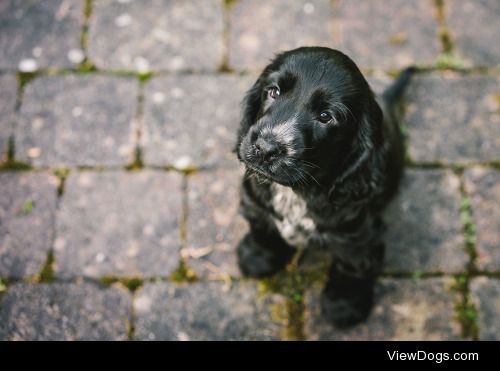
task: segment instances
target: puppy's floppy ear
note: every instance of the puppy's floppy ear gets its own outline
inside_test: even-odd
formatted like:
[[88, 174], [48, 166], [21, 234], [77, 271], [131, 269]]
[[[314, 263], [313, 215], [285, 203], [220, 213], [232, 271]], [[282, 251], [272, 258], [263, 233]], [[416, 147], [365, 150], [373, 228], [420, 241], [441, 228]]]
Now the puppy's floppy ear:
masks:
[[381, 109], [374, 97], [372, 93], [371, 95], [366, 101], [359, 122], [359, 127], [357, 139], [359, 145], [363, 150], [367, 150], [373, 152], [381, 149], [383, 145], [383, 114]]
[[[371, 94], [365, 102], [364, 107], [358, 121], [358, 132], [351, 152], [346, 159], [346, 165], [341, 173], [333, 183], [329, 191], [330, 196], [341, 188], [348, 188], [350, 193], [355, 193], [357, 198], [370, 195], [378, 188], [381, 188], [383, 180], [383, 114], [381, 109]], [[341, 187], [344, 183], [348, 187]]]
[[243, 100], [242, 105], [242, 116], [239, 129], [238, 130], [238, 135], [236, 145], [234, 149], [236, 152], [243, 138], [247, 133], [251, 126], [254, 124], [261, 109], [261, 99], [262, 89], [261, 76], [252, 87], [246, 94]]

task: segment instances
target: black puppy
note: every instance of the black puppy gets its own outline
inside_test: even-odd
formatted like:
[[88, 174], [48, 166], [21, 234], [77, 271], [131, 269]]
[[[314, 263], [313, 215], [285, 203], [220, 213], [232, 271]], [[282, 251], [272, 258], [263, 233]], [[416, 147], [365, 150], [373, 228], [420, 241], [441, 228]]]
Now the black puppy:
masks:
[[366, 318], [372, 306], [375, 279], [381, 268], [384, 250], [381, 234], [383, 228], [380, 213], [396, 190], [403, 170], [404, 155], [402, 135], [395, 119], [396, 105], [414, 69], [407, 69], [383, 95], [378, 103], [364, 77], [351, 59], [339, 51], [321, 47], [304, 47], [280, 54], [263, 72], [245, 97], [236, 150], [247, 171], [242, 184], [241, 199], [242, 214], [250, 223], [250, 231], [240, 243], [237, 250], [240, 268], [245, 275], [255, 277], [268, 277], [284, 267], [294, 254], [295, 248], [320, 247], [332, 249], [334, 256], [328, 283], [322, 294], [322, 311], [325, 316], [339, 326], [350, 326]]

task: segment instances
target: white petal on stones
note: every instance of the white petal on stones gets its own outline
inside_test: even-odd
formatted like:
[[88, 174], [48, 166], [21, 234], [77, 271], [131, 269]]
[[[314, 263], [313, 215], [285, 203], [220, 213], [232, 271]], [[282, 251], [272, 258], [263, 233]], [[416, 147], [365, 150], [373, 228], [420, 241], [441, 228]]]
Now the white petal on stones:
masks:
[[71, 63], [72, 62], [74, 64], [78, 64], [82, 62], [85, 58], [85, 56], [82, 50], [80, 49], [70, 49], [68, 52], [67, 57]]
[[37, 147], [32, 147], [27, 150], [27, 153], [28, 157], [33, 158], [38, 158], [41, 154], [41, 149]]
[[310, 3], [305, 3], [303, 7], [303, 9], [304, 13], [308, 15], [313, 13], [315, 9], [314, 5]]
[[134, 301], [134, 305], [133, 303], [134, 308], [134, 312], [137, 314], [141, 314], [149, 312], [151, 308], [152, 303], [151, 299], [145, 296], [138, 296]]
[[104, 262], [104, 261], [106, 257], [103, 253], [99, 252], [101, 253], [96, 254], [95, 259], [96, 263], [100, 263]]
[[83, 109], [79, 106], [75, 106], [72, 110], [72, 113], [73, 117], [80, 117], [83, 113]]
[[174, 166], [178, 169], [184, 169], [188, 168], [191, 164], [191, 158], [188, 156], [181, 156], [175, 161]]
[[45, 120], [43, 118], [39, 117], [35, 117], [32, 121], [31, 123], [34, 130], [39, 130], [43, 128], [45, 124]]
[[60, 238], [56, 238], [54, 242], [54, 249], [58, 251], [61, 251], [65, 249], [66, 245], [66, 240], [62, 239], [64, 238], [58, 237]]
[[137, 72], [142, 73], [146, 73], [150, 72], [150, 66], [149, 62], [146, 58], [139, 56], [134, 58], [134, 65]]
[[122, 14], [116, 18], [114, 22], [116, 26], [120, 27], [124, 27], [128, 26], [132, 23], [132, 19], [131, 15], [127, 13], [124, 13]]
[[27, 58], [20, 61], [18, 67], [19, 71], [23, 72], [28, 73], [36, 72], [38, 69], [38, 64], [36, 60], [31, 58]]
[[164, 102], [165, 100], [165, 95], [161, 92], [154, 92], [152, 98], [154, 103], [156, 104], [160, 104]]

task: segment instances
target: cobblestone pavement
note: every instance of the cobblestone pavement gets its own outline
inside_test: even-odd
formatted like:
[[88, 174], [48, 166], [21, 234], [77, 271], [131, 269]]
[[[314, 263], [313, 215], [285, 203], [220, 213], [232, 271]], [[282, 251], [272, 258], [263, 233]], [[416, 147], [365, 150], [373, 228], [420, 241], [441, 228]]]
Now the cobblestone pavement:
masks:
[[[0, 339], [113, 339], [117, 340], [304, 339], [500, 339], [500, 51], [498, 47], [500, 7], [498, 0], [375, 0], [367, 1], [327, 0], [290, 1], [282, 0], [117, 0], [59, 0], [37, 1], [7, 0], [0, 2], [0, 149], [2, 156], [0, 180]], [[377, 304], [367, 322], [349, 330], [337, 330], [322, 320], [317, 301], [325, 275], [325, 258], [312, 252], [273, 279], [259, 281], [242, 279], [236, 265], [234, 246], [248, 228], [238, 214], [238, 185], [242, 170], [231, 152], [242, 95], [275, 52], [303, 45], [323, 45], [342, 49], [360, 65], [375, 90], [380, 91], [401, 68], [412, 63], [422, 67], [407, 92], [404, 126], [407, 137], [407, 171], [401, 192], [385, 213], [388, 221], [386, 269], [377, 286]]]

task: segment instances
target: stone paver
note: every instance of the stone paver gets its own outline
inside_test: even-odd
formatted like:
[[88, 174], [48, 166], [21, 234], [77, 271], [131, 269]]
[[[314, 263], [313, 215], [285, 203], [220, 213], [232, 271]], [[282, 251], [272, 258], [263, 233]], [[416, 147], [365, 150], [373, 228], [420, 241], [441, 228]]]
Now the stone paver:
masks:
[[352, 1], [341, 1], [337, 16], [340, 27], [341, 37], [341, 49], [355, 61], [360, 67], [399, 68], [414, 64], [431, 64], [436, 60], [440, 52], [437, 18], [433, 0], [410, 1], [404, 0], [373, 0], [360, 2]]
[[224, 285], [219, 282], [210, 282], [206, 283], [197, 283], [184, 287], [180, 287], [170, 283], [148, 284], [139, 291], [134, 300], [135, 330], [135, 338], [139, 340], [268, 340], [279, 339], [281, 331], [280, 323], [271, 319], [272, 305], [284, 305], [282, 298], [274, 297], [258, 298], [255, 286], [249, 283], [233, 283], [228, 291], [224, 290]]
[[231, 32], [229, 36], [230, 47], [229, 52], [229, 63], [231, 67], [238, 69], [262, 69], [276, 53], [302, 46], [334, 46], [332, 13], [331, 0], [318, 0], [298, 1], [276, 0], [272, 1], [260, 0], [238, 0], [230, 10], [230, 22]]
[[161, 78], [156, 78], [146, 85], [144, 116], [144, 160], [146, 164], [159, 165], [174, 165], [179, 167], [200, 166], [212, 166], [216, 164], [233, 163], [237, 161], [232, 151], [236, 142], [236, 132], [239, 125], [241, 102], [245, 91], [250, 89], [255, 79], [247, 76], [243, 77], [224, 75], [219, 76], [209, 75], [186, 75]]
[[443, 170], [415, 170], [407, 169], [400, 192], [389, 206], [384, 218], [388, 227], [384, 239], [386, 243], [386, 257], [385, 270], [391, 272], [413, 272], [417, 271], [434, 272], [450, 272], [454, 273], [464, 271], [468, 258], [465, 251], [460, 218], [460, 204], [459, 179], [451, 171]]
[[438, 162], [452, 163], [479, 160], [489, 161], [500, 158], [500, 104], [498, 96], [500, 91], [500, 78], [492, 76], [460, 76], [453, 74], [417, 76], [407, 91], [406, 100], [409, 104], [406, 120], [409, 131], [409, 149], [412, 159], [419, 162]]
[[0, 74], [0, 161], [6, 159], [8, 141], [10, 136], [12, 135], [14, 124], [14, 119], [17, 97], [17, 80], [15, 75], [11, 74]]
[[471, 284], [471, 293], [473, 301], [479, 313], [478, 326], [479, 324], [479, 340], [487, 340], [496, 341], [500, 340], [500, 318], [498, 314], [500, 313], [500, 280], [496, 279], [492, 279], [484, 277], [480, 277], [473, 280]]
[[384, 279], [378, 284], [376, 292], [376, 304], [367, 322], [358, 325], [348, 330], [337, 329], [325, 322], [320, 313], [320, 289], [312, 289], [306, 297], [306, 332], [308, 339], [313, 340], [458, 340], [460, 336], [460, 326], [454, 320], [454, 310], [455, 294], [450, 293], [450, 287], [454, 281], [449, 278], [435, 278], [416, 281], [409, 279]]
[[496, 0], [463, 0], [459, 1], [446, 1], [447, 15], [447, 23], [450, 29], [452, 38], [457, 50], [458, 54], [464, 58], [469, 65], [490, 66], [498, 66], [500, 63], [500, 49], [493, 46], [498, 44], [498, 40], [500, 36], [500, 30], [497, 25], [500, 14], [500, 3]]
[[0, 340], [127, 340], [127, 324], [130, 318], [131, 298], [126, 290], [114, 287], [106, 288], [100, 288], [91, 284], [63, 284], [37, 285], [20, 283], [12, 285], [1, 300], [0, 321]]
[[204, 275], [220, 276], [226, 274], [239, 277], [240, 273], [236, 263], [236, 254], [235, 247], [248, 229], [247, 224], [238, 213], [239, 201], [239, 189], [242, 177], [242, 170], [235, 167], [234, 169], [220, 170], [213, 172], [196, 174], [190, 177], [188, 183], [188, 199], [189, 207], [187, 236], [188, 252], [190, 256], [189, 264], [195, 271]]
[[55, 254], [56, 258], [56, 275], [60, 277], [88, 276], [92, 277], [111, 276], [167, 276], [177, 268], [179, 261], [179, 230], [178, 226], [181, 210], [181, 176], [174, 173], [143, 171], [138, 173], [110, 172], [99, 173], [87, 172], [72, 174], [68, 177], [56, 226]]
[[214, 70], [221, 66], [223, 55], [223, 1], [215, 0], [192, 1], [174, 0], [121, 1], [103, 0], [95, 2], [90, 24], [89, 56], [100, 69], [124, 69], [145, 72], [152, 70], [178, 70], [183, 69]]
[[33, 68], [62, 67], [72, 67], [81, 62], [80, 36], [83, 23], [83, 9], [84, 1], [57, 0], [45, 1], [38, 1], [10, 0], [1, 2], [0, 7], [0, 69], [19, 69], [28, 72], [32, 72]]
[[1, 172], [0, 178], [0, 277], [21, 278], [37, 274], [43, 266], [53, 241], [57, 192], [57, 179], [52, 175], [44, 173]]
[[125, 165], [130, 162], [133, 151], [133, 121], [135, 113], [138, 87], [137, 81], [131, 78], [122, 78], [96, 75], [90, 76], [74, 76], [44, 77], [36, 79], [26, 87], [15, 137], [16, 158], [27, 161], [36, 166], [68, 166]]
[[500, 271], [500, 171], [478, 167], [474, 167], [465, 171], [465, 186], [467, 191], [471, 197], [473, 216], [476, 225], [477, 232], [476, 250], [478, 254], [478, 266], [480, 270]]

